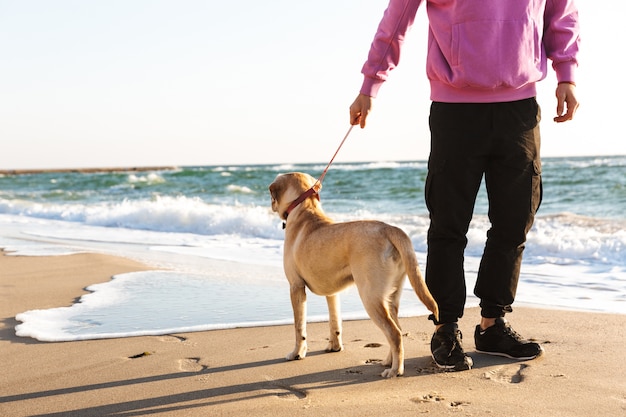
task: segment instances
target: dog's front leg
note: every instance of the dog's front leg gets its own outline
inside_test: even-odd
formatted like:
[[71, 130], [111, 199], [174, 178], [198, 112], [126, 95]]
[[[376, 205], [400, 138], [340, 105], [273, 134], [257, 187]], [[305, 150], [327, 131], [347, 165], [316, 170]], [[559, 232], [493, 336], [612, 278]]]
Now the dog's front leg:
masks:
[[306, 330], [306, 294], [304, 286], [291, 285], [290, 292], [292, 307], [294, 315], [295, 337], [295, 350], [286, 356], [286, 360], [294, 360], [305, 359], [307, 351]]
[[340, 312], [339, 295], [335, 294], [336, 295], [330, 295], [326, 297], [329, 313], [329, 321], [330, 333], [328, 346], [326, 348], [326, 352], [338, 352], [343, 350], [342, 337], [342, 322]]

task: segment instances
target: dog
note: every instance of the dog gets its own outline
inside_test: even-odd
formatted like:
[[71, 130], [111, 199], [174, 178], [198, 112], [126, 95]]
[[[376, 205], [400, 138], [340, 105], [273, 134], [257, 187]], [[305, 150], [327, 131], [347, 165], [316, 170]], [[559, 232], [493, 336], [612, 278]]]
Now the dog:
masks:
[[418, 297], [438, 320], [438, 307], [426, 285], [421, 273], [411, 240], [401, 229], [379, 221], [367, 220], [336, 223], [327, 216], [322, 209], [318, 193], [322, 185], [307, 173], [292, 172], [278, 175], [269, 187], [272, 211], [277, 213], [284, 222], [285, 233], [284, 248], [284, 270], [290, 285], [290, 294], [294, 317], [296, 342], [294, 350], [286, 356], [287, 360], [304, 359], [307, 353], [306, 310], [306, 288], [317, 295], [326, 296], [329, 312], [330, 337], [326, 352], [343, 351], [341, 322], [338, 293], [355, 283], [366, 311], [372, 320], [383, 332], [390, 346], [389, 354], [383, 364], [386, 368], [380, 376], [387, 378], [399, 376], [404, 373], [404, 350], [401, 330], [398, 319], [398, 308], [404, 281], [407, 275]]

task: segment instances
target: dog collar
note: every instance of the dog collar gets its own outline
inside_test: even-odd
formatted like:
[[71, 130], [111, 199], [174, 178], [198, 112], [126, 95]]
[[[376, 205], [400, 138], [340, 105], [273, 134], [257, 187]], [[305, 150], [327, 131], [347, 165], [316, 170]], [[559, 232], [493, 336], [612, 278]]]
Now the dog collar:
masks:
[[[289, 214], [294, 209], [309, 197], [313, 195], [319, 200], [319, 195], [313, 186], [312, 188], [306, 191], [290, 204], [286, 210], [283, 215], [284, 220], [286, 221]], [[286, 223], [283, 223], [283, 228], [286, 228]]]

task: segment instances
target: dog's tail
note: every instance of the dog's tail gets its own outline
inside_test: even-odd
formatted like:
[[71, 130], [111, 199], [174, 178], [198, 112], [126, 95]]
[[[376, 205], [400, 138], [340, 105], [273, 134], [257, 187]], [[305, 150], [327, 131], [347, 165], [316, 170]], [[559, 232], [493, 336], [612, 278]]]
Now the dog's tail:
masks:
[[439, 321], [439, 312], [437, 304], [430, 292], [426, 284], [420, 269], [418, 262], [412, 243], [406, 234], [401, 230], [394, 227], [388, 237], [399, 253], [405, 267], [407, 275], [412, 286], [418, 297], [428, 310], [432, 312], [436, 320]]

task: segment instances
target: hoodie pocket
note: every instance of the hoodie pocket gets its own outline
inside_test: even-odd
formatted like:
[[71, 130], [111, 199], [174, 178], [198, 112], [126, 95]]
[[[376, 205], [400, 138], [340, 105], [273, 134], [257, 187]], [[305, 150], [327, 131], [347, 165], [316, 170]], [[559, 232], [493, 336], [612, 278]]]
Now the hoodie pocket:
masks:
[[507, 20], [493, 21], [470, 21], [457, 24], [452, 27], [451, 63], [453, 74], [452, 84], [458, 87], [470, 87], [491, 89], [501, 87], [519, 88], [531, 82], [539, 81], [542, 77], [540, 36], [533, 21], [523, 20]]

